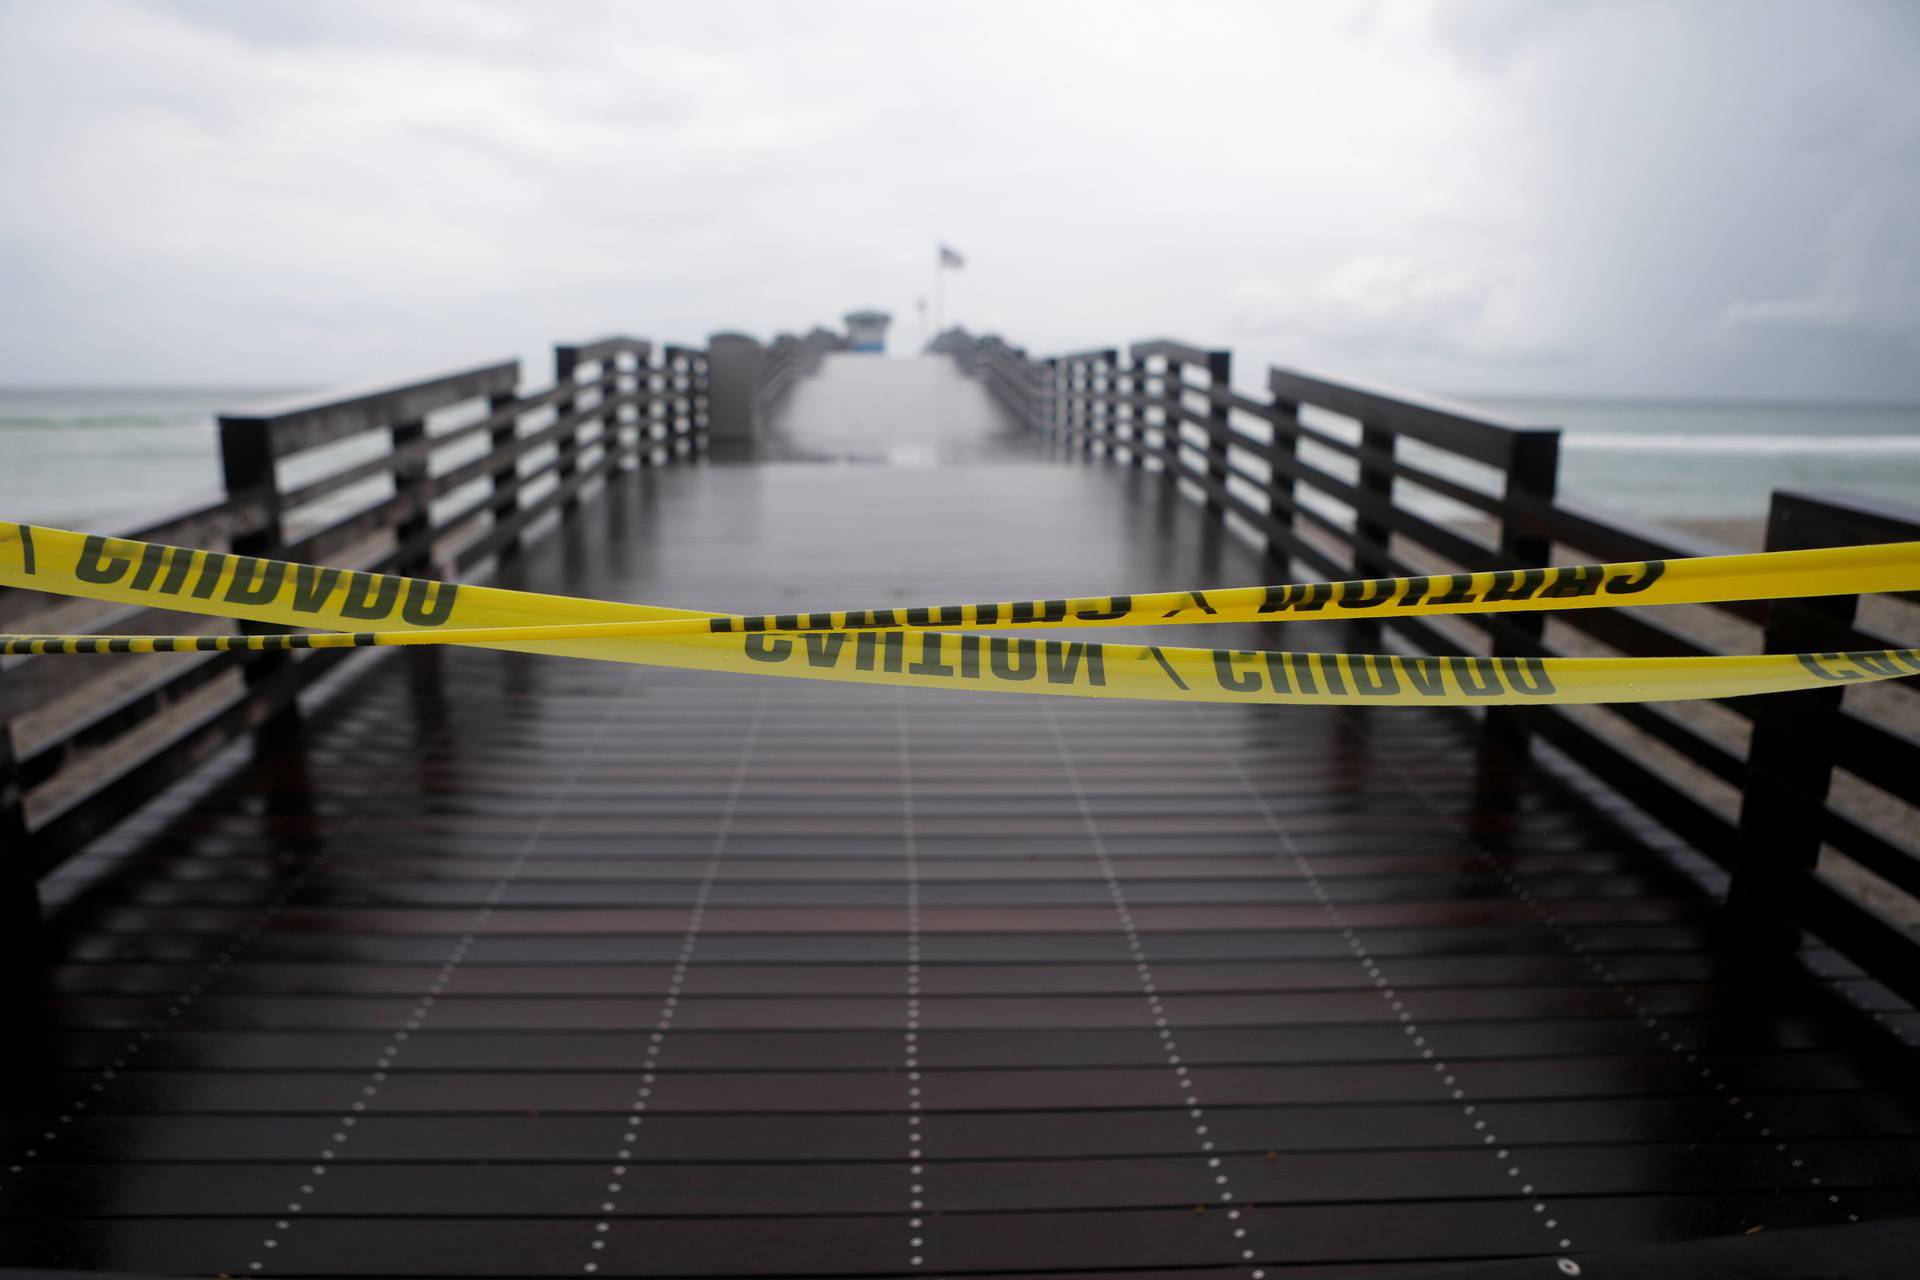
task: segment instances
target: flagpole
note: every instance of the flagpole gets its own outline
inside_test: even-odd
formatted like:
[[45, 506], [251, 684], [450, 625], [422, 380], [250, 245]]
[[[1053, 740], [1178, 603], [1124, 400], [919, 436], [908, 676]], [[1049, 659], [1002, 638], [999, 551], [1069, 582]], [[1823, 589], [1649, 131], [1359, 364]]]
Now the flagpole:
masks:
[[934, 288], [934, 337], [938, 338], [943, 331], [943, 296], [944, 258], [940, 248], [936, 246], [936, 262]]

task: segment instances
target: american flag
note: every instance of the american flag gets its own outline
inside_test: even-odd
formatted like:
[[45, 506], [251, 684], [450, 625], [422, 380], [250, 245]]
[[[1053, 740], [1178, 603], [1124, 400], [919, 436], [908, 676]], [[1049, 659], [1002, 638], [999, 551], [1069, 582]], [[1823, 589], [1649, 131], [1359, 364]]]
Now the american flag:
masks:
[[943, 244], [938, 247], [939, 261], [939, 266], [943, 268], [963, 269], [965, 265], [965, 259], [960, 253]]

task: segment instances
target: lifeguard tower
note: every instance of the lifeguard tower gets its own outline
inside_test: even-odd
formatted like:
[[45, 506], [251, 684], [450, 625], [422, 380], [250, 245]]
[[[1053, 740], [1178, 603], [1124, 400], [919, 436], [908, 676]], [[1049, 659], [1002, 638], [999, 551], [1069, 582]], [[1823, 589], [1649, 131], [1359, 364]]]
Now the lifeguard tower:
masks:
[[857, 352], [884, 353], [886, 334], [891, 318], [890, 313], [874, 310], [861, 310], [846, 314], [843, 319], [847, 327], [849, 344], [852, 351]]

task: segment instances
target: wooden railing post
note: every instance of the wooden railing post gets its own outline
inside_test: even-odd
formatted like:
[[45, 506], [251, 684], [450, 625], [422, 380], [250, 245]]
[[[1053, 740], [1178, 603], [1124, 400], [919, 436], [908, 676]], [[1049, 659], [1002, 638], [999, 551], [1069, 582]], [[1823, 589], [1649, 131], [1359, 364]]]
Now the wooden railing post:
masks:
[[[518, 483], [518, 458], [507, 458], [490, 472], [490, 486], [493, 500], [490, 506], [490, 522], [494, 528], [504, 527], [513, 520], [519, 506]], [[496, 457], [516, 440], [519, 428], [518, 415], [512, 415], [489, 431], [489, 449]], [[518, 400], [518, 391], [495, 392], [488, 396], [489, 415], [499, 414]], [[517, 555], [521, 544], [516, 535], [503, 540], [496, 553], [503, 562]]]
[[1098, 451], [1099, 441], [1095, 436], [1078, 434], [1073, 431], [1072, 409], [1074, 361], [1057, 359], [1052, 360], [1054, 388], [1053, 411], [1057, 434], [1069, 451], [1078, 450], [1090, 455]]
[[[230, 501], [260, 503], [258, 523], [233, 535], [229, 545], [233, 554], [281, 560], [286, 555], [281, 494], [275, 466], [274, 430], [263, 422], [222, 415], [218, 420], [224, 482]], [[257, 690], [293, 660], [289, 652], [247, 654], [242, 676], [249, 690]], [[300, 714], [297, 702], [289, 699], [280, 711], [260, 726], [261, 740], [276, 739], [299, 730]], [[270, 633], [283, 628], [245, 621], [239, 625], [244, 633]]]
[[[1504, 486], [1500, 547], [1505, 556], [1523, 568], [1545, 567], [1553, 562], [1553, 539], [1527, 511], [1529, 507], [1544, 509], [1552, 503], [1557, 490], [1560, 432], [1554, 428], [1515, 431]], [[1529, 657], [1541, 654], [1547, 616], [1523, 613], [1500, 616], [1493, 633], [1491, 653], [1500, 657]], [[1485, 722], [1489, 732], [1512, 745], [1524, 748], [1529, 737], [1527, 712], [1516, 708], [1491, 708]]]
[[[578, 348], [570, 345], [558, 345], [554, 351], [555, 385], [561, 390], [555, 401], [556, 421], [563, 421], [575, 414], [579, 390], [577, 374], [580, 363]], [[563, 429], [555, 442], [556, 454], [555, 478], [558, 484], [564, 486], [575, 470], [578, 447], [578, 424]], [[563, 510], [570, 510], [573, 505], [570, 501], [563, 505]]]
[[[1131, 442], [1143, 439], [1149, 419], [1150, 371], [1146, 357], [1129, 351], [1128, 392], [1131, 399], [1126, 420], [1126, 439]], [[1118, 442], [1121, 437], [1117, 425], [1106, 446], [1105, 455], [1110, 461], [1119, 458]]]
[[1051, 440], [1065, 442], [1070, 448], [1075, 442], [1064, 440], [1060, 415], [1059, 367], [1061, 363], [1057, 357], [1049, 357], [1041, 364], [1043, 380], [1040, 403], [1036, 405], [1029, 425], [1038, 429]]
[[1081, 439], [1090, 438], [1092, 428], [1087, 397], [1090, 381], [1085, 360], [1077, 356], [1067, 359], [1067, 427], [1071, 438]]
[[[1560, 436], [1558, 429], [1541, 428], [1516, 433], [1504, 488], [1501, 548], [1525, 567], [1543, 567], [1551, 561], [1553, 540], [1541, 527], [1541, 522], [1527, 514], [1524, 507], [1546, 508], [1553, 502], [1557, 489]], [[1536, 633], [1544, 628], [1544, 618], [1539, 615], [1517, 615], [1536, 624]]]
[[276, 472], [271, 429], [257, 422], [223, 416], [218, 420], [224, 485], [231, 501], [255, 500], [261, 504], [258, 523], [233, 535], [230, 545], [233, 554], [278, 557], [284, 550], [280, 491]]
[[703, 350], [694, 350], [689, 357], [690, 389], [689, 406], [690, 451], [697, 456], [711, 450], [711, 418], [712, 414], [711, 383], [712, 372], [709, 354]]
[[697, 455], [707, 448], [710, 410], [706, 353], [700, 349], [670, 346], [665, 349], [666, 363], [667, 435], [665, 447], [668, 461], [679, 455], [683, 443], [688, 455]]
[[1105, 354], [1093, 356], [1087, 365], [1088, 382], [1086, 393], [1089, 411], [1087, 429], [1097, 435], [1105, 435], [1111, 428], [1112, 406], [1106, 398], [1111, 389], [1108, 360]]
[[[1356, 487], [1359, 493], [1389, 507], [1393, 503], [1395, 432], [1378, 424], [1362, 418], [1359, 443], [1361, 454], [1357, 464]], [[1356, 579], [1392, 576], [1389, 553], [1392, 525], [1386, 518], [1355, 508], [1350, 562]], [[1350, 645], [1357, 650], [1379, 649], [1383, 627], [1376, 621], [1349, 618], [1347, 625]]]
[[[1149, 432], [1156, 432], [1160, 446], [1164, 449], [1169, 428], [1164, 406], [1169, 379], [1176, 371], [1170, 362], [1162, 360], [1157, 370], [1152, 362], [1155, 357], [1147, 357], [1140, 365], [1140, 385], [1145, 401], [1130, 428], [1127, 439], [1128, 465], [1144, 471], [1147, 460], [1145, 448]], [[1117, 449], [1113, 456], [1118, 457]]]
[[1073, 433], [1073, 383], [1074, 373], [1072, 360], [1062, 358], [1054, 362], [1052, 419], [1057, 436], [1070, 444], [1080, 438]]
[[[1130, 465], [1144, 471], [1148, 458], [1146, 451], [1146, 430], [1150, 428], [1157, 432], [1157, 447], [1163, 453], [1178, 446], [1178, 419], [1170, 407], [1177, 395], [1177, 386], [1181, 378], [1180, 367], [1174, 360], [1164, 357], [1148, 357], [1160, 361], [1157, 373], [1149, 362], [1147, 375], [1150, 388], [1154, 379], [1158, 381], [1158, 393], [1148, 392], [1153, 407], [1148, 411], [1159, 415], [1157, 424], [1147, 420], [1136, 428], [1132, 444]], [[1167, 475], [1163, 478], [1170, 480], [1177, 470], [1173, 463], [1164, 464]]]
[[[1775, 958], [1791, 954], [1800, 943], [1795, 896], [1795, 881], [1815, 867], [1823, 841], [1822, 829], [1834, 765], [1834, 751], [1843, 687], [1772, 694], [1755, 701], [1738, 831], [1738, 846], [1728, 896], [1728, 912], [1739, 946], [1754, 955]], [[1763, 649], [1769, 655], [1830, 650], [1833, 626], [1852, 624], [1858, 607], [1857, 595], [1774, 601], [1767, 605]], [[1765, 550], [1800, 550], [1825, 541], [1795, 537], [1791, 506], [1776, 494], [1770, 507]]]
[[1066, 420], [1063, 424], [1067, 439], [1087, 439], [1087, 365], [1077, 357], [1068, 357], [1066, 364]]
[[0, 985], [10, 989], [20, 975], [38, 968], [42, 957], [43, 931], [37, 883], [39, 872], [26, 820], [24, 795], [13, 747], [11, 726], [0, 721], [0, 962], [8, 979]]
[[636, 390], [639, 396], [636, 461], [640, 467], [651, 467], [657, 460], [658, 427], [664, 406], [662, 366], [665, 357], [657, 348], [636, 359]]
[[1114, 457], [1114, 442], [1119, 436], [1119, 414], [1108, 413], [1084, 436], [1076, 436], [1068, 439], [1068, 447], [1079, 450], [1081, 457], [1099, 457], [1103, 450], [1109, 457]]
[[1091, 449], [1093, 443], [1089, 438], [1076, 436], [1071, 433], [1071, 364], [1067, 361], [1056, 359], [1051, 362], [1053, 369], [1052, 394], [1052, 420], [1056, 436], [1065, 441], [1069, 448], [1078, 447]]
[[[431, 531], [430, 502], [421, 496], [418, 511], [396, 523], [393, 534], [398, 552], [395, 569], [403, 575], [420, 577], [431, 576]], [[393, 424], [390, 428], [391, 443], [395, 456], [392, 476], [396, 495], [419, 494], [428, 476], [429, 464], [424, 449], [411, 457], [403, 456], [407, 450], [425, 439], [427, 426], [423, 419]]]
[[[1362, 493], [1388, 505], [1392, 504], [1394, 483], [1393, 456], [1396, 446], [1396, 433], [1374, 423], [1362, 421], [1359, 444], [1363, 454], [1358, 463], [1357, 486]], [[1357, 510], [1354, 515], [1354, 542], [1351, 561], [1356, 578], [1389, 576], [1383, 556], [1390, 544], [1391, 525], [1380, 517]]]
[[636, 401], [635, 418], [634, 457], [637, 466], [643, 467], [651, 464], [657, 396], [655, 377], [656, 350], [650, 347], [647, 351], [635, 354], [633, 372]]
[[[1147, 371], [1149, 391], [1148, 417], [1136, 428], [1132, 441], [1132, 465], [1145, 470], [1150, 458], [1162, 458], [1167, 452], [1179, 448], [1179, 421], [1173, 406], [1177, 403], [1177, 388], [1182, 378], [1181, 366], [1171, 358], [1150, 356]], [[1163, 470], [1160, 477], [1163, 482], [1172, 482], [1178, 464], [1162, 461]]]
[[698, 355], [698, 365], [700, 373], [700, 392], [698, 400], [698, 415], [696, 419], [696, 429], [699, 433], [699, 447], [704, 451], [711, 448], [711, 367], [710, 354], [703, 351]]
[[[1207, 438], [1205, 449], [1206, 473], [1211, 483], [1224, 491], [1229, 473], [1228, 452], [1231, 435], [1230, 408], [1225, 399], [1231, 385], [1231, 353], [1224, 349], [1207, 352], [1207, 363], [1209, 406], [1204, 427]], [[1216, 517], [1223, 518], [1227, 509], [1225, 503], [1215, 490], [1210, 489], [1203, 496], [1203, 506]]]
[[619, 402], [627, 395], [625, 387], [629, 371], [623, 362], [630, 358], [626, 353], [609, 356], [604, 372], [609, 406], [603, 421], [603, 448], [616, 457], [615, 471], [624, 469], [625, 460], [635, 450], [636, 442], [631, 430], [632, 421], [625, 416], [626, 406]]
[[1107, 363], [1104, 354], [1097, 353], [1088, 356], [1080, 365], [1085, 376], [1081, 393], [1084, 406], [1083, 427], [1093, 439], [1110, 433], [1113, 423], [1113, 407], [1103, 399], [1109, 384]]
[[1297, 530], [1295, 515], [1298, 501], [1297, 478], [1282, 468], [1281, 461], [1298, 460], [1298, 438], [1287, 430], [1288, 424], [1299, 425], [1299, 403], [1280, 398], [1277, 394], [1272, 397], [1272, 435], [1270, 443], [1270, 467], [1266, 488], [1268, 503], [1269, 529], [1266, 548], [1267, 558], [1281, 568], [1281, 578], [1290, 578]]
[[689, 388], [690, 384], [689, 359], [679, 348], [668, 348], [663, 374], [664, 414], [664, 460], [671, 462], [679, 453], [683, 443], [684, 427], [690, 420]]

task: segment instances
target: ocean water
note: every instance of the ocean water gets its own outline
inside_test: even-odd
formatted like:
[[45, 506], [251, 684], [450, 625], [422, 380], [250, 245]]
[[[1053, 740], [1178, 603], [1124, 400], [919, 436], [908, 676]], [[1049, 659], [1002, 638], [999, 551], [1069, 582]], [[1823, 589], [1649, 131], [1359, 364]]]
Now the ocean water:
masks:
[[1467, 397], [1511, 420], [1563, 428], [1560, 491], [1597, 505], [1637, 515], [1673, 519], [1720, 519], [1764, 516], [1772, 489], [1789, 487], [1851, 492], [1920, 507], [1920, 404], [1684, 402], [1482, 396]]
[[[1720, 519], [1761, 516], [1771, 489], [1790, 486], [1853, 492], [1920, 506], [1920, 405], [1669, 402], [1476, 395], [1465, 398], [1511, 419], [1564, 428], [1561, 492], [1617, 511], [1656, 519]], [[290, 394], [286, 387], [223, 386], [159, 388], [0, 388], [0, 518], [94, 530], [119, 530], [217, 498], [221, 491], [214, 413]]]
[[250, 386], [152, 388], [0, 388], [0, 518], [95, 531], [119, 531], [220, 498], [223, 491], [214, 414], [285, 396], [290, 388]]

